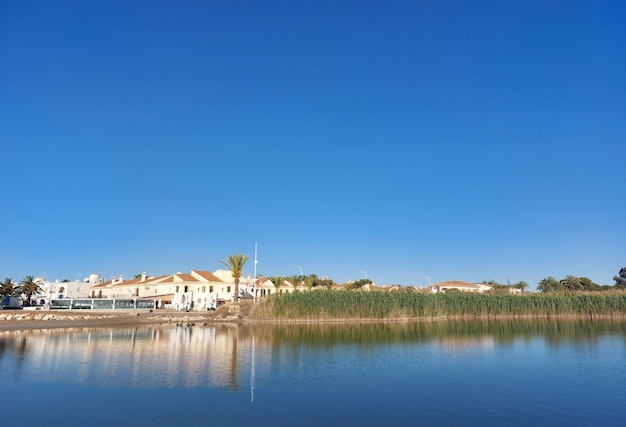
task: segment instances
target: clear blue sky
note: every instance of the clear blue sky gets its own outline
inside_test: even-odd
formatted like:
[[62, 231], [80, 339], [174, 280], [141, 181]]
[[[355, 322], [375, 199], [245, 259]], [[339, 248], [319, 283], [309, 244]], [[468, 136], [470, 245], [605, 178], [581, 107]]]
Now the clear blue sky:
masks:
[[24, 1], [0, 2], [0, 278], [31, 275], [74, 280], [95, 272], [107, 277], [145, 272], [151, 275], [223, 268], [219, 261], [234, 252], [252, 254], [258, 241], [258, 274], [271, 275], [311, 274], [326, 275], [338, 282], [367, 276], [380, 284], [425, 285], [445, 280], [527, 282], [533, 287], [545, 276], [585, 275], [600, 284], [613, 284], [612, 278], [626, 263], [626, 4], [622, 1], [151, 1]]

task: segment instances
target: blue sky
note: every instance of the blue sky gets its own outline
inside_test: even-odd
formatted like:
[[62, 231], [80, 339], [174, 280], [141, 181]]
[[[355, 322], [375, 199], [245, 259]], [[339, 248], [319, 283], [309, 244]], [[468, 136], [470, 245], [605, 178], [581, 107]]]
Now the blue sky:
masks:
[[620, 1], [473, 1], [181, 1], [21, 1], [0, 3], [0, 157], [2, 164], [0, 223], [0, 278], [31, 275], [74, 280], [95, 272], [107, 277], [145, 272], [152, 275], [222, 268], [220, 261], [233, 252], [252, 255], [258, 241], [258, 273], [269, 276], [314, 273], [340, 282], [368, 277], [381, 284], [425, 285], [445, 280], [528, 282], [533, 287], [545, 276], [584, 275], [601, 284], [613, 284], [612, 278], [626, 263], [626, 105], [625, 4]]

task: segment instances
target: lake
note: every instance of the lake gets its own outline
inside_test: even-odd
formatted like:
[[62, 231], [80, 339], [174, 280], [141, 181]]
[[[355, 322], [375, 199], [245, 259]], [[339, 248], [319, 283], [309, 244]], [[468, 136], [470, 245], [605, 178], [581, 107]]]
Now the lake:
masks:
[[366, 426], [623, 426], [626, 420], [626, 322], [606, 320], [484, 320], [362, 324], [141, 326], [132, 328], [93, 328], [0, 332], [0, 390], [3, 425], [36, 426], [248, 426], [252, 425], [297, 426], [357, 425]]

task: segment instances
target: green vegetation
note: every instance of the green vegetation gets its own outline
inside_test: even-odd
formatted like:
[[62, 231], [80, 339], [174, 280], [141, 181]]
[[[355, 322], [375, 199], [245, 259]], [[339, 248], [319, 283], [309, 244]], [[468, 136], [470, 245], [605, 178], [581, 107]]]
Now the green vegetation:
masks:
[[32, 296], [43, 291], [39, 283], [34, 277], [29, 275], [25, 277], [20, 283], [19, 290], [20, 293], [26, 295], [26, 301], [25, 305], [30, 307]]
[[358, 289], [365, 285], [373, 283], [371, 280], [367, 279], [362, 279], [355, 281], [348, 284], [346, 286], [347, 289]]
[[280, 288], [283, 281], [283, 278], [280, 276], [271, 276], [270, 279], [274, 286], [277, 292], [278, 292]]
[[615, 282], [615, 287], [618, 288], [622, 289], [626, 289], [626, 267], [623, 267], [619, 272], [619, 276], [614, 276], [613, 278]]
[[510, 295], [504, 294], [446, 293], [430, 294], [407, 290], [392, 292], [375, 292], [318, 290], [310, 292], [274, 295], [257, 303], [252, 317], [261, 320], [370, 320], [435, 318], [444, 316], [459, 317], [540, 316], [626, 316], [626, 292], [620, 291], [598, 293]]
[[226, 260], [220, 261], [223, 264], [231, 271], [235, 286], [234, 293], [234, 302], [238, 302], [239, 298], [239, 281], [243, 273], [243, 269], [245, 264], [249, 258], [249, 256], [244, 254], [231, 254], [233, 255], [228, 255]]
[[296, 275], [291, 275], [293, 276], [289, 276], [287, 279], [291, 284], [294, 291], [296, 292], [298, 291], [298, 287], [300, 283], [302, 280], [302, 276]]
[[12, 279], [7, 277], [4, 280], [0, 286], [0, 296], [12, 296], [16, 295], [17, 290], [15, 285]]

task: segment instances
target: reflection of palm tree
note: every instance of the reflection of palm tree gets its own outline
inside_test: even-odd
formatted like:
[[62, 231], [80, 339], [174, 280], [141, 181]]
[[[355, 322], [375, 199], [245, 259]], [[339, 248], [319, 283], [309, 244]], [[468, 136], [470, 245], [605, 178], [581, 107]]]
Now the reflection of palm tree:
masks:
[[239, 387], [238, 376], [238, 329], [234, 329], [235, 334], [233, 334], [232, 347], [231, 363], [230, 370], [230, 377], [229, 388], [233, 390], [238, 390]]
[[235, 295], [234, 302], [238, 302], [239, 298], [239, 280], [243, 273], [243, 268], [249, 257], [244, 254], [233, 254], [228, 256], [225, 261], [219, 261], [223, 264], [229, 268], [231, 272], [234, 279], [235, 287]]

